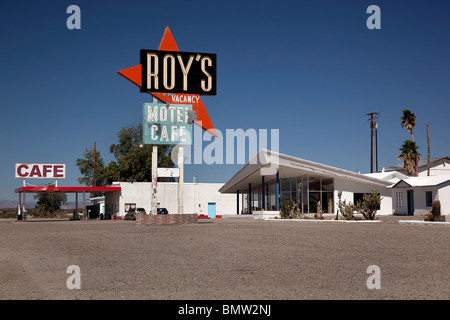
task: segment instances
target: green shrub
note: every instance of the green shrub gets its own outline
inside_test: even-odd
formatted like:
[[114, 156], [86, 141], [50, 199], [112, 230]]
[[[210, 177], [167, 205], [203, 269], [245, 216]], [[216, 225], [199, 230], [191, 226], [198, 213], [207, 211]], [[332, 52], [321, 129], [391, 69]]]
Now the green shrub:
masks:
[[280, 214], [281, 218], [285, 219], [289, 219], [292, 218], [293, 215], [295, 210], [296, 205], [294, 201], [292, 200], [284, 200], [280, 205]]
[[347, 205], [346, 200], [342, 201], [341, 199], [342, 193], [342, 191], [338, 191], [338, 207], [343, 217], [347, 220], [352, 220], [354, 217], [354, 211], [356, 211], [356, 206], [350, 202]]
[[359, 213], [363, 215], [367, 220], [374, 220], [377, 211], [381, 203], [381, 197], [378, 191], [378, 189], [374, 189], [371, 193], [364, 194], [363, 197], [363, 201], [358, 201], [356, 208], [358, 212]]

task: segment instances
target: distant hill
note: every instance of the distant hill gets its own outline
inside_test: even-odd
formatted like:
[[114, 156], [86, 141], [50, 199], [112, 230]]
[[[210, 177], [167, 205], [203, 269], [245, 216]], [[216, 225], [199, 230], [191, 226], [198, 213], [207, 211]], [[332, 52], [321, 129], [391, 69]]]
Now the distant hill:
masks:
[[[18, 204], [18, 200], [0, 200], [0, 208], [16, 208]], [[74, 209], [75, 207], [75, 201], [71, 202], [68, 202], [67, 205], [63, 205], [61, 209]], [[35, 208], [36, 204], [36, 201], [26, 201], [26, 208]], [[80, 202], [79, 201], [78, 208], [82, 208], [82, 202]], [[86, 205], [90, 205], [92, 201], [86, 201]]]
[[[18, 200], [0, 200], [0, 208], [16, 208], [18, 204]], [[34, 208], [36, 204], [36, 201], [27, 201], [26, 204], [27, 207], [32, 207]]]

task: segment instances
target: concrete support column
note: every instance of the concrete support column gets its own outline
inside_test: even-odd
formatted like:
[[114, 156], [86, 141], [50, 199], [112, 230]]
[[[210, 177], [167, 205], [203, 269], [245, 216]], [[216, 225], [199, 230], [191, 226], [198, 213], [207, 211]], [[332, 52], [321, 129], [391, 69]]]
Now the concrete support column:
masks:
[[252, 205], [252, 198], [251, 187], [251, 183], [249, 183], [248, 196], [248, 213], [251, 214], [252, 214], [251, 203]]
[[262, 209], [266, 210], [265, 209], [265, 180], [263, 175], [262, 177]]
[[237, 192], [237, 215], [239, 215], [239, 189]]

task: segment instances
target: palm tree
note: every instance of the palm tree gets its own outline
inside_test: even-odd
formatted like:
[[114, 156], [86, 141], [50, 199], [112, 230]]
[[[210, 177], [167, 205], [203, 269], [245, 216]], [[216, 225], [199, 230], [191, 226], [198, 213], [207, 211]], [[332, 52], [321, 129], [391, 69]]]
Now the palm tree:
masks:
[[411, 136], [411, 141], [414, 142], [413, 134], [413, 130], [415, 126], [416, 120], [416, 116], [409, 110], [403, 110], [403, 115], [401, 118], [401, 126], [406, 128], [406, 130], [410, 132]]
[[398, 157], [399, 160], [403, 160], [404, 162], [404, 169], [410, 177], [414, 172], [418, 177], [418, 164], [421, 157], [421, 154], [416, 150], [419, 148], [414, 142], [410, 140], [406, 140], [400, 149], [401, 153]]

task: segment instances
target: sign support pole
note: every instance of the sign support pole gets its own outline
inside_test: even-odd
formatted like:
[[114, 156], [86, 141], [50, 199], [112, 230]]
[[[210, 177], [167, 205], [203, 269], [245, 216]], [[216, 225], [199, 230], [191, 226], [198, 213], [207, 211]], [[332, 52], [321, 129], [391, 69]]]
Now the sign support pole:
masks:
[[26, 205], [26, 192], [24, 192], [23, 195], [23, 205], [21, 213], [22, 213], [22, 220], [25, 221], [27, 220]]
[[152, 153], [152, 179], [151, 200], [151, 214], [157, 214], [157, 202], [156, 198], [157, 190], [157, 172], [158, 154], [158, 150], [157, 145], [153, 145], [152, 148], [153, 148]]
[[184, 147], [180, 145], [179, 144], [178, 153], [178, 165], [179, 169], [178, 188], [178, 214], [183, 214], [184, 212], [184, 207], [183, 203], [184, 193], [183, 187], [184, 181]]
[[85, 199], [86, 201], [85, 195], [85, 191], [83, 191], [83, 217], [86, 221], [88, 220], [88, 216], [87, 213]]
[[[158, 155], [158, 150], [157, 145], [153, 145], [152, 148], [152, 178], [151, 183], [152, 181], [151, 198], [151, 214], [157, 214], [157, 201], [156, 197], [157, 193], [157, 177]], [[157, 103], [158, 99], [154, 96], [152, 100], [153, 103]]]

